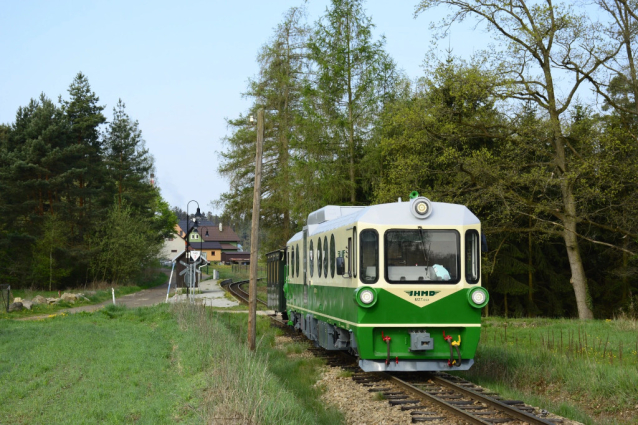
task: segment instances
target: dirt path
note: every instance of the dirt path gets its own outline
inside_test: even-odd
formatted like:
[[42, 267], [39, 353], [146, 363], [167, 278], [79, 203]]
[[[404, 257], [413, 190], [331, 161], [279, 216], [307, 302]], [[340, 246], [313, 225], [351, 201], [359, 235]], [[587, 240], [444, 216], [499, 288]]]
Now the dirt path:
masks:
[[[169, 273], [163, 271], [166, 275], [166, 283], [153, 288], [141, 290], [141, 291], [116, 298], [116, 305], [124, 305], [131, 308], [150, 306], [161, 303], [165, 301], [168, 287], [168, 281]], [[100, 309], [107, 305], [112, 304], [112, 299], [98, 304], [89, 305], [59, 310], [54, 314], [66, 313], [70, 314], [80, 312], [92, 312]], [[49, 315], [39, 315], [20, 318], [15, 320], [36, 320], [49, 317]]]

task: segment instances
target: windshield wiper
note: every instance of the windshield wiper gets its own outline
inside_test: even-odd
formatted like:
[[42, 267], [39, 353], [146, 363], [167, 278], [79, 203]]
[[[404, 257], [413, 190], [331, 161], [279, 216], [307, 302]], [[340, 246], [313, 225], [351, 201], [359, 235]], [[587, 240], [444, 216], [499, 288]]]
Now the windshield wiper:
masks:
[[425, 244], [425, 240], [422, 227], [418, 226], [422, 244], [422, 252], [426, 263], [426, 267], [425, 270], [427, 274], [429, 280], [429, 273], [428, 269], [429, 265], [429, 246], [427, 250], [426, 249]]

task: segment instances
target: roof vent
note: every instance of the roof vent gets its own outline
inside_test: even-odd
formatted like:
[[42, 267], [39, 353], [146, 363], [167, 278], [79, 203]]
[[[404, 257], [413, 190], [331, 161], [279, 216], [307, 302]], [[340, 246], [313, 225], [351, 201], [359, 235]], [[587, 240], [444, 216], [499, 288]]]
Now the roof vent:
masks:
[[220, 233], [221, 233], [223, 229], [222, 224], [220, 221], [219, 225], [219, 229]]

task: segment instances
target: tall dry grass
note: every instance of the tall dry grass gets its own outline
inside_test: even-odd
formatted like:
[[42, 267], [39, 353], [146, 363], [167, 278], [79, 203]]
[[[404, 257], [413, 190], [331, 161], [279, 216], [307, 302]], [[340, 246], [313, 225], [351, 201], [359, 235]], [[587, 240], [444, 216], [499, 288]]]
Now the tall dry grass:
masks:
[[[315, 414], [310, 412], [276, 375], [270, 371], [271, 361], [269, 350], [265, 350], [265, 345], [270, 345], [270, 338], [262, 336], [259, 340], [256, 352], [250, 352], [245, 345], [242, 331], [234, 332], [209, 310], [197, 305], [177, 304], [172, 307], [172, 311], [177, 319], [180, 329], [194, 336], [183, 346], [177, 349], [180, 363], [183, 367], [183, 373], [191, 373], [200, 374], [202, 401], [197, 408], [205, 423], [224, 424], [311, 424], [318, 423]], [[339, 416], [335, 416], [335, 423], [339, 422]]]

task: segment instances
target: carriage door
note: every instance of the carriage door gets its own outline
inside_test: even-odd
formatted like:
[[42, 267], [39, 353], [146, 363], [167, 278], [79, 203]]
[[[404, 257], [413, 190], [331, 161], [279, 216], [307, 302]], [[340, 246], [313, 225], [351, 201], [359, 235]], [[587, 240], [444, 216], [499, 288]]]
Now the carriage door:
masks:
[[303, 267], [302, 272], [303, 270], [303, 284], [304, 304], [307, 308], [308, 302], [308, 287], [307, 276], [308, 244], [307, 240], [308, 232], [307, 226], [303, 230], [303, 251], [302, 249], [303, 254], [302, 261]]
[[357, 232], [356, 227], [346, 229], [348, 230], [352, 230], [352, 237], [348, 237], [348, 241], [346, 255], [347, 264], [346, 265], [346, 273], [349, 278], [355, 277], [356, 279], [357, 273], [356, 269], [357, 263], [357, 249], [356, 245], [357, 237]]

